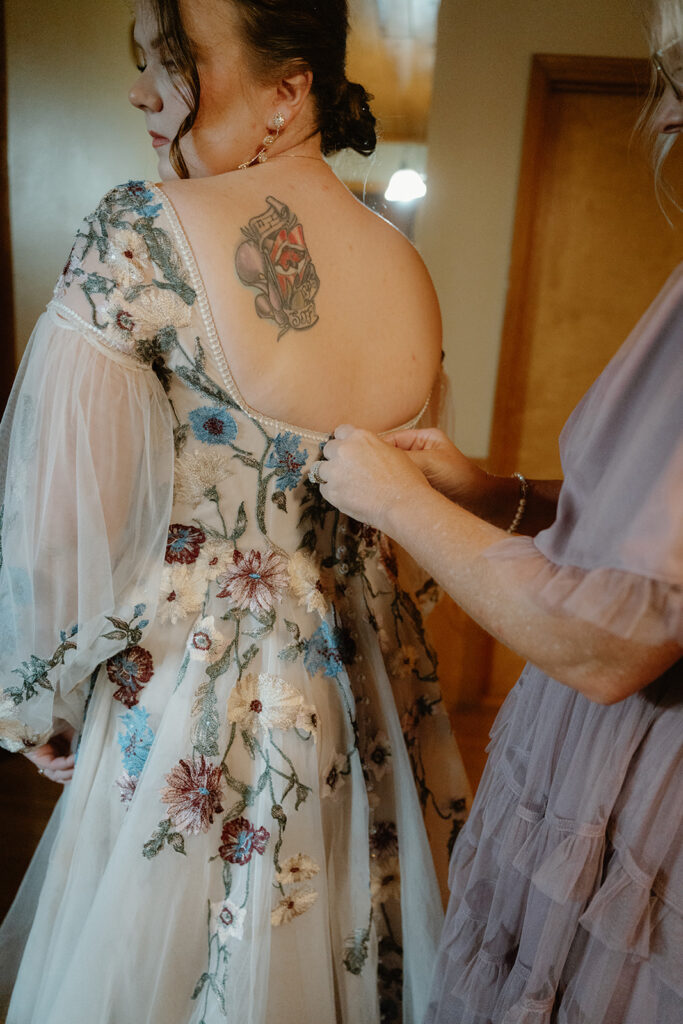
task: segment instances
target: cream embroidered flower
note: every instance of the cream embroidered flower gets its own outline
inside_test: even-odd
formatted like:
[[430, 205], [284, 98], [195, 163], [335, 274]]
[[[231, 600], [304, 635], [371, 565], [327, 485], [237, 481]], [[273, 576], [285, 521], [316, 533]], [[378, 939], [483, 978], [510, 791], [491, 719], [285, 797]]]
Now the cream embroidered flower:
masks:
[[41, 736], [29, 733], [25, 724], [16, 718], [18, 707], [6, 693], [0, 697], [0, 740], [7, 751], [14, 753], [39, 746], [46, 742], [50, 736], [50, 731]]
[[110, 241], [104, 261], [111, 267], [114, 278], [119, 289], [126, 290], [143, 282], [145, 278], [145, 270], [150, 267], [151, 263], [147, 247], [141, 235], [129, 228], [120, 230]]
[[202, 575], [203, 579], [213, 581], [217, 580], [218, 576], [223, 574], [233, 562], [234, 545], [230, 542], [219, 538], [209, 538], [202, 547], [196, 566], [196, 571]]
[[188, 504], [194, 508], [209, 495], [216, 492], [217, 485], [232, 473], [229, 456], [222, 451], [204, 447], [204, 448], [185, 452], [175, 460], [174, 500]]
[[277, 926], [288, 923], [295, 918], [306, 912], [316, 901], [319, 893], [309, 888], [302, 888], [293, 892], [281, 899], [271, 914], [271, 922], [273, 926]]
[[400, 900], [400, 868], [398, 856], [394, 856], [377, 860], [371, 860], [370, 885], [371, 897], [374, 905], [385, 903], [389, 900]]
[[349, 772], [348, 759], [346, 755], [338, 754], [334, 754], [325, 770], [323, 777], [323, 785], [322, 796], [336, 799], [339, 790], [345, 781], [345, 777]]
[[226, 900], [211, 903], [211, 913], [213, 924], [218, 936], [219, 941], [222, 945], [230, 938], [242, 940], [244, 931], [244, 923], [246, 915], [246, 908], [241, 908], [227, 898]]
[[288, 567], [290, 586], [300, 605], [304, 605], [309, 613], [317, 612], [323, 620], [329, 609], [324, 587], [321, 576], [318, 560], [303, 550], [299, 550], [291, 557]]
[[375, 737], [370, 746], [367, 752], [366, 761], [378, 781], [381, 780], [390, 766], [390, 760], [392, 755], [392, 751], [388, 738], [384, 732], [379, 732]]
[[191, 659], [211, 664], [220, 659], [227, 647], [227, 640], [220, 631], [216, 629], [214, 616], [209, 616], [196, 623], [187, 644]]
[[282, 885], [301, 882], [309, 880], [319, 873], [320, 869], [318, 864], [309, 856], [299, 852], [297, 855], [287, 858], [282, 864], [280, 869], [275, 876], [277, 882]]
[[418, 661], [418, 653], [414, 646], [408, 645], [399, 648], [390, 661], [390, 672], [393, 677], [403, 679], [410, 679]]
[[257, 677], [251, 674], [237, 682], [228, 699], [228, 719], [253, 734], [272, 729], [290, 729], [296, 725], [303, 703], [303, 694], [281, 678], [267, 673], [262, 673]]
[[311, 705], [302, 705], [297, 717], [295, 725], [297, 729], [311, 733], [315, 742], [317, 742], [319, 727], [319, 717], [315, 706]]
[[135, 792], [138, 782], [138, 776], [132, 776], [125, 769], [120, 776], [114, 781], [119, 790], [121, 803], [126, 804], [130, 803]]
[[154, 288], [145, 290], [137, 299], [129, 301], [119, 289], [112, 291], [105, 301], [97, 307], [98, 315], [107, 322], [114, 335], [114, 340], [128, 349], [132, 349], [137, 341], [153, 339], [162, 327], [172, 326], [180, 328], [187, 326], [191, 320], [191, 309], [173, 291]]
[[159, 622], [170, 622], [175, 625], [181, 619], [199, 612], [203, 604], [206, 592], [206, 580], [197, 569], [197, 564], [172, 563], [165, 565], [162, 573], [158, 612]]

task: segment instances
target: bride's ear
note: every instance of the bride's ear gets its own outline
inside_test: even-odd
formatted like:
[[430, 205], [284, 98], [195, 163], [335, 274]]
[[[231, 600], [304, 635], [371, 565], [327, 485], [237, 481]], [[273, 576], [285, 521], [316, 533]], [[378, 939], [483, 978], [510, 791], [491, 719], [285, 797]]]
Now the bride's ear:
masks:
[[291, 123], [297, 116], [304, 106], [310, 94], [313, 80], [313, 73], [309, 70], [298, 70], [288, 75], [284, 76], [276, 82], [273, 94], [273, 101], [276, 105], [275, 109], [284, 115], [287, 124]]

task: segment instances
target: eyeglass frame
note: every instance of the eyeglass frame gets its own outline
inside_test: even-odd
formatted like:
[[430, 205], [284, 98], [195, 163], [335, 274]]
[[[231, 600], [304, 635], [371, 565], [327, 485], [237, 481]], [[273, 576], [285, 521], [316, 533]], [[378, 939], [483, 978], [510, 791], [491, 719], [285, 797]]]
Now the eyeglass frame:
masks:
[[656, 71], [670, 87], [678, 103], [683, 101], [683, 87], [676, 82], [665, 68], [662, 60], [662, 56], [669, 47], [665, 47], [652, 54], [651, 60]]

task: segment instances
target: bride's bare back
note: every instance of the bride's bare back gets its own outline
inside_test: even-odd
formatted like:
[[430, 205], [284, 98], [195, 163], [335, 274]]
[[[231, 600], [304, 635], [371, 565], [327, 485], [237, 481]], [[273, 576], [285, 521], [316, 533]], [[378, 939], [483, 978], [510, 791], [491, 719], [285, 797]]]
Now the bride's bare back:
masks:
[[358, 202], [321, 160], [286, 156], [255, 168], [218, 176], [165, 183], [164, 190], [176, 208], [202, 274], [222, 348], [245, 402], [260, 413], [316, 431], [330, 432], [343, 421], [376, 431], [388, 430], [413, 418], [424, 405], [437, 376], [441, 347], [441, 324], [433, 285], [417, 252], [401, 234]]

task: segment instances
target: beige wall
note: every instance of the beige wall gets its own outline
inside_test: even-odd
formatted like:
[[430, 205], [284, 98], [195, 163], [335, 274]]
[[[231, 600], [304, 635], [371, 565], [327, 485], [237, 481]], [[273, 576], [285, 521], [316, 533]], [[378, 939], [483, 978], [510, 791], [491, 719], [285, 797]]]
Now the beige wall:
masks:
[[156, 177], [156, 165], [142, 119], [126, 102], [126, 95], [135, 73], [128, 47], [129, 9], [124, 0], [5, 0], [8, 60], [8, 126], [10, 191], [17, 348], [23, 350], [35, 321], [49, 299], [68, 252], [74, 232], [83, 216], [92, 210], [107, 189], [131, 177]]
[[416, 239], [434, 279], [442, 306], [448, 369], [452, 377], [455, 406], [455, 439], [469, 455], [487, 455], [508, 271], [530, 59], [534, 52], [613, 56], [647, 56], [643, 33], [626, 0], [442, 0], [427, 163], [428, 188]]

